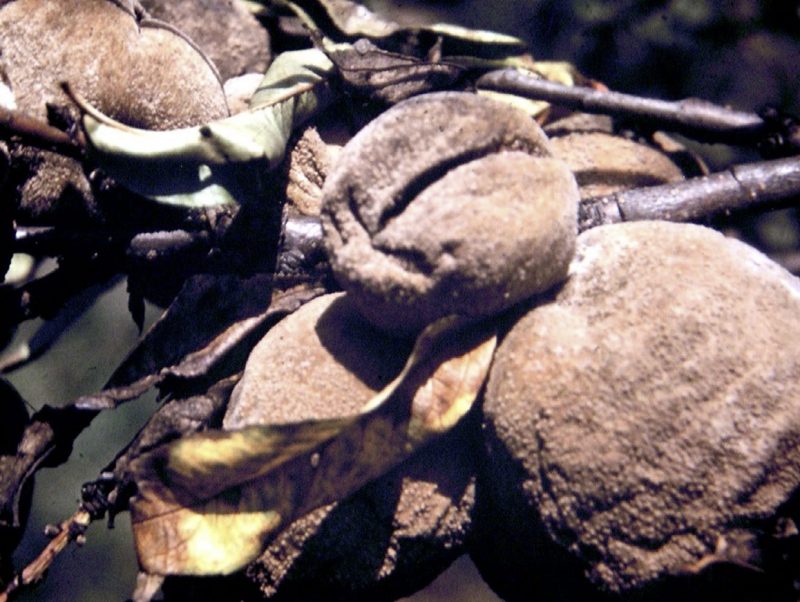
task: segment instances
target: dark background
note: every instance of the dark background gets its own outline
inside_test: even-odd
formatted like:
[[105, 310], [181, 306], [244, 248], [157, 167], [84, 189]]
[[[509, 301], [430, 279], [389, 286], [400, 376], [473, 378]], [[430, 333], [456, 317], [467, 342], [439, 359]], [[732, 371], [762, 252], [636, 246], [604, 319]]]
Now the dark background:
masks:
[[[536, 59], [570, 61], [584, 73], [616, 90], [670, 99], [694, 96], [750, 111], [769, 104], [800, 114], [800, 2], [785, 0], [737, 0], [713, 2], [706, 0], [639, 1], [543, 0], [404, 2], [373, 0], [371, 7], [399, 18], [449, 21], [472, 27], [507, 32], [527, 39]], [[61, 405], [78, 396], [98, 390], [136, 340], [137, 332], [127, 313], [124, 283], [105, 296], [46, 357], [13, 374], [11, 380], [36, 408], [44, 404]], [[43, 546], [42, 525], [63, 520], [76, 510], [81, 482], [91, 479], [125, 445], [156, 405], [151, 396], [100, 417], [79, 440], [69, 465], [39, 472], [34, 507], [26, 537], [17, 554], [18, 563], [26, 563]], [[20, 599], [27, 600], [123, 600], [133, 588], [136, 568], [127, 516], [121, 516], [116, 530], [108, 532], [101, 523], [91, 527], [86, 548], [71, 547], [56, 563], [44, 585]], [[721, 225], [730, 233], [736, 234], [773, 253], [798, 253], [800, 235], [794, 210], [759, 216], [740, 216]], [[415, 602], [442, 600], [465, 602], [497, 600], [480, 581], [469, 561], [460, 561], [428, 589], [414, 597]], [[720, 146], [698, 147], [713, 168], [756, 158], [753, 154]], [[147, 315], [151, 321], [158, 313], [151, 307]]]

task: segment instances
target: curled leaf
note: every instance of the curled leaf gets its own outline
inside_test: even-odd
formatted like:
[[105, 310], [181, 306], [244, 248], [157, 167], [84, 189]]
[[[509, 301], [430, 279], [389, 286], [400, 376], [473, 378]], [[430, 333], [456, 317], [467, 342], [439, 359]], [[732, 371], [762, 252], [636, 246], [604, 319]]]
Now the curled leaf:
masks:
[[132, 466], [139, 492], [132, 504], [133, 531], [140, 562], [146, 572], [161, 574], [222, 574], [236, 571], [255, 559], [278, 528], [315, 508], [343, 498], [403, 461], [426, 443], [452, 428], [471, 408], [487, 376], [496, 342], [494, 333], [481, 326], [470, 326], [449, 317], [432, 325], [422, 333], [403, 371], [391, 384], [373, 398], [358, 415], [347, 418], [282, 425], [254, 426], [231, 432], [211, 432], [187, 437], [140, 457]]
[[317, 13], [322, 12], [330, 19], [332, 25], [342, 34], [349, 37], [385, 38], [396, 33], [401, 29], [398, 24], [370, 10], [359, 3], [348, 0], [314, 0], [310, 3]]
[[524, 51], [525, 43], [517, 37], [491, 31], [477, 30], [446, 23], [437, 23], [429, 25], [401, 25], [352, 0], [309, 0], [301, 3], [282, 0], [278, 3], [287, 6], [307, 24], [312, 20], [314, 30], [323, 32], [331, 38], [353, 40], [364, 38], [377, 42], [390, 42], [390, 45], [412, 47], [441, 40], [444, 55], [464, 54], [487, 57], [509, 56]]
[[248, 111], [200, 126], [166, 131], [151, 131], [132, 128], [105, 116], [73, 93], [73, 97], [83, 110], [83, 124], [92, 158], [104, 171], [128, 189], [162, 203], [198, 207], [245, 201], [258, 192], [259, 176], [282, 162], [287, 142], [293, 129], [327, 105], [330, 99], [327, 81], [334, 67], [324, 53], [315, 49], [282, 53], [272, 63], [252, 100]]
[[354, 42], [360, 39], [369, 40], [385, 50], [397, 51], [407, 56], [448, 58], [462, 55], [476, 59], [502, 59], [522, 54], [527, 46], [523, 40], [506, 34], [490, 31], [472, 29], [445, 23], [438, 23], [427, 25], [402, 25], [368, 9], [363, 5], [352, 0], [307, 0], [300, 2], [288, 0], [264, 0], [267, 4], [286, 8], [291, 11], [308, 30], [315, 39], [322, 41], [323, 47], [328, 47], [333, 41], [344, 42]]
[[526, 43], [520, 39], [510, 35], [492, 31], [472, 29], [445, 23], [439, 23], [421, 28], [423, 32], [428, 31], [442, 39], [442, 55], [466, 55], [487, 58], [498, 58], [518, 55], [525, 51]]
[[102, 391], [81, 397], [74, 402], [78, 409], [97, 411], [110, 408], [141, 395], [151, 387], [164, 384], [167, 379], [174, 381], [199, 381], [222, 376], [229, 364], [236, 364], [236, 359], [280, 317], [293, 311], [322, 292], [320, 286], [300, 285], [288, 290], [273, 290], [271, 279], [265, 275], [257, 275], [245, 280], [228, 275], [198, 275], [189, 279], [164, 315], [156, 322], [116, 370]]
[[405, 55], [386, 51], [379, 48], [366, 39], [361, 39], [352, 44], [338, 44], [327, 49], [329, 56], [337, 67], [344, 82], [358, 91], [391, 104], [396, 103], [410, 96], [445, 87], [457, 79], [464, 69], [456, 65], [443, 62], [428, 61]]

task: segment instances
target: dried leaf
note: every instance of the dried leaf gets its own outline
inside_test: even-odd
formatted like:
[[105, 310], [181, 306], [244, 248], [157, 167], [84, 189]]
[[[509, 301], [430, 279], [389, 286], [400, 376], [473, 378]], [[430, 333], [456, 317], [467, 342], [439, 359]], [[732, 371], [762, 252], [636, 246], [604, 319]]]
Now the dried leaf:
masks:
[[317, 0], [309, 3], [317, 6], [323, 10], [339, 32], [349, 37], [355, 38], [359, 37], [382, 38], [390, 36], [398, 32], [402, 28], [396, 23], [387, 19], [356, 2], [349, 0]]
[[261, 175], [281, 163], [291, 131], [326, 105], [330, 99], [327, 81], [334, 68], [323, 52], [314, 49], [282, 53], [272, 63], [252, 100], [250, 110], [202, 126], [164, 131], [149, 131], [129, 127], [106, 116], [72, 94], [84, 112], [83, 123], [92, 158], [101, 168], [123, 186], [139, 194], [163, 203], [193, 207], [202, 207], [235, 202], [241, 203], [258, 194]]
[[459, 66], [447, 63], [426, 61], [409, 56], [390, 52], [381, 49], [366, 39], [361, 39], [352, 44], [338, 44], [327, 49], [328, 54], [338, 69], [343, 81], [361, 93], [383, 101], [392, 104], [414, 95], [445, 87], [455, 81], [463, 71]]
[[202, 275], [190, 278], [167, 311], [150, 329], [142, 340], [113, 374], [104, 390], [78, 399], [74, 405], [81, 410], [100, 410], [114, 407], [121, 402], [137, 397], [153, 386], [170, 378], [184, 381], [206, 377], [212, 369], [233, 355], [244, 354], [241, 348], [261, 335], [269, 324], [323, 292], [321, 288], [308, 285], [273, 293], [271, 279], [263, 274], [244, 280], [231, 275], [215, 276]]
[[307, 0], [300, 3], [289, 0], [265, 0], [268, 4], [289, 9], [326, 51], [335, 42], [354, 42], [360, 39], [367, 39], [385, 50], [399, 51], [405, 56], [425, 57], [448, 60], [452, 56], [464, 55], [473, 59], [503, 59], [525, 53], [526, 43], [518, 38], [497, 32], [465, 28], [457, 25], [443, 23], [405, 26], [392, 21], [351, 0]]
[[[346, 38], [353, 41], [359, 38], [365, 38], [378, 42], [393, 38], [401, 45], [409, 47], [441, 40], [443, 55], [469, 54], [474, 56], [493, 57], [515, 55], [524, 51], [525, 43], [518, 38], [497, 32], [471, 29], [452, 24], [438, 23], [430, 25], [410, 26], [401, 25], [386, 18], [351, 0], [311, 0], [302, 3], [305, 10], [301, 18], [308, 24], [308, 19], [315, 18], [314, 29], [324, 31], [327, 35], [336, 39]], [[283, 2], [289, 6], [298, 14], [298, 3]], [[416, 48], [423, 55], [427, 48]]]
[[145, 455], [133, 464], [139, 493], [132, 503], [133, 531], [140, 563], [146, 572], [160, 574], [222, 574], [236, 571], [255, 559], [277, 528], [321, 505], [341, 499], [404, 460], [427, 442], [450, 429], [470, 410], [488, 373], [496, 342], [495, 333], [448, 318], [431, 325], [419, 338], [407, 365], [395, 381], [371, 400], [360, 414], [349, 418], [280, 425], [256, 426], [230, 432], [210, 432], [185, 438]]
[[208, 428], [212, 428], [220, 424], [232, 389], [238, 381], [240, 374], [220, 381], [201, 394], [179, 399], [173, 399], [160, 406], [130, 443], [115, 459], [105, 472], [112, 472], [118, 485], [124, 487], [130, 480], [130, 464], [141, 455], [161, 445], [175, 440], [183, 436]]

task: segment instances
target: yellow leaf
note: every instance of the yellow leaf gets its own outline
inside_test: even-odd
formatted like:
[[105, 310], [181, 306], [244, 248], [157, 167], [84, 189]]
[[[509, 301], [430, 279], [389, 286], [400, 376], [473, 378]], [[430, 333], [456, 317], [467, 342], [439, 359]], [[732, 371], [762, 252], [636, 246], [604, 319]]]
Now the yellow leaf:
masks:
[[446, 318], [428, 327], [420, 336], [402, 373], [387, 387], [375, 396], [358, 415], [342, 419], [303, 422], [298, 424], [254, 426], [231, 432], [209, 432], [187, 437], [143, 455], [132, 465], [139, 491], [131, 506], [135, 542], [141, 566], [147, 573], [204, 575], [233, 573], [255, 559], [279, 527], [320, 506], [340, 500], [397, 465], [428, 442], [450, 429], [470, 410], [486, 379], [496, 343], [495, 333], [480, 325], [469, 325], [455, 318]]

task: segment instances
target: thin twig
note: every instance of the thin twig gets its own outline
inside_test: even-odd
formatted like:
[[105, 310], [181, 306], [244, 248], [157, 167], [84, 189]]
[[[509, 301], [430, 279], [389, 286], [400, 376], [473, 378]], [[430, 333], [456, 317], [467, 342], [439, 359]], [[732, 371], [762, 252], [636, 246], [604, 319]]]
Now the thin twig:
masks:
[[736, 111], [697, 99], [688, 99], [675, 102], [641, 97], [610, 91], [599, 91], [592, 88], [568, 86], [537, 78], [515, 70], [497, 70], [484, 75], [476, 81], [477, 88], [510, 93], [532, 99], [545, 101], [572, 109], [590, 113], [597, 113], [634, 120], [637, 125], [679, 132], [705, 142], [718, 142], [741, 145], [753, 145], [763, 141], [771, 132], [769, 124], [755, 113]]
[[77, 159], [81, 159], [83, 150], [80, 144], [68, 134], [37, 119], [19, 111], [5, 108], [0, 105], [0, 137], [17, 137], [26, 144], [39, 148], [56, 152]]
[[650, 220], [662, 220], [682, 222], [700, 220], [719, 213], [758, 207], [771, 208], [794, 205], [800, 197], [800, 157], [789, 158], [739, 165], [720, 172], [675, 183], [643, 188], [639, 188], [585, 200], [581, 205], [579, 219], [579, 230], [584, 230], [601, 225], [627, 221]]
[[91, 515], [85, 510], [79, 509], [73, 516], [61, 523], [58, 532], [41, 552], [38, 557], [26, 566], [8, 585], [4, 592], [0, 593], [0, 602], [8, 602], [11, 596], [18, 590], [36, 582], [42, 578], [55, 559], [67, 546], [71, 542], [82, 538], [91, 521]]

